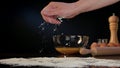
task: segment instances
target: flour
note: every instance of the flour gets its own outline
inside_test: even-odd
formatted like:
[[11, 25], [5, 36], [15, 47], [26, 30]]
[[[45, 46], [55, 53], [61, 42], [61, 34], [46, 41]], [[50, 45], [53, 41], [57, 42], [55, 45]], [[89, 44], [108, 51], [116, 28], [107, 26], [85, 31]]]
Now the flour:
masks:
[[57, 67], [55, 68], [60, 67], [58, 68], [62, 67], [66, 68], [65, 67], [67, 68], [68, 67], [85, 67], [86, 65], [101, 66], [106, 66], [111, 67], [109, 66], [116, 67], [120, 67], [120, 60], [114, 60], [110, 59], [112, 60], [108, 59], [97, 59], [93, 57], [84, 58], [78, 57], [70, 57], [62, 58], [50, 57], [52, 58], [48, 57], [37, 57], [33, 58], [14, 58], [2, 59], [0, 60], [0, 64], [4, 64], [16, 66], [42, 66]]

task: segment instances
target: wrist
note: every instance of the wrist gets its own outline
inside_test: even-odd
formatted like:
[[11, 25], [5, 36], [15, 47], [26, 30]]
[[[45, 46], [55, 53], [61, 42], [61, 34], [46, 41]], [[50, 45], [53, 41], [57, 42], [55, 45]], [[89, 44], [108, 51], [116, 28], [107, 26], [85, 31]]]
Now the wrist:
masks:
[[72, 11], [73, 14], [76, 15], [77, 15], [83, 12], [82, 10], [83, 8], [82, 9], [80, 4], [78, 0], [77, 2], [75, 2], [71, 3], [71, 7], [70, 7]]
[[74, 10], [77, 11], [75, 12], [79, 14], [85, 12], [85, 10], [87, 10], [86, 6], [87, 7], [88, 6], [85, 2], [84, 0], [78, 0], [78, 1], [73, 3], [74, 7]]

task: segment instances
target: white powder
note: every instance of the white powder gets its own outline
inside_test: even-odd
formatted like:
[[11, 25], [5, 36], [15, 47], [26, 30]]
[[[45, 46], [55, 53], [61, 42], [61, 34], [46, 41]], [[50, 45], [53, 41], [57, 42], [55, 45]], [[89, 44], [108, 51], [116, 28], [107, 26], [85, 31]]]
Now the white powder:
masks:
[[52, 58], [46, 57], [37, 57], [33, 58], [14, 58], [2, 59], [0, 60], [0, 64], [6, 64], [16, 66], [42, 66], [57, 67], [55, 68], [60, 67], [65, 67], [63, 68], [68, 67], [85, 67], [86, 65], [101, 66], [106, 66], [111, 67], [109, 66], [116, 67], [120, 67], [120, 60], [114, 60], [110, 59], [112, 60], [108, 59], [97, 59], [93, 57], [84, 58], [78, 57], [72, 57], [62, 58], [50, 57]]

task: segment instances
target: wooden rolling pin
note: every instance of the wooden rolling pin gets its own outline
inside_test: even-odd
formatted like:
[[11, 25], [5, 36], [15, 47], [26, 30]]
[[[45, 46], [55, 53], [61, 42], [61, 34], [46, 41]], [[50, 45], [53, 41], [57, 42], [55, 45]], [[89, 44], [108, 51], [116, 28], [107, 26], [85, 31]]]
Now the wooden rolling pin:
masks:
[[80, 54], [84, 55], [88, 54], [92, 54], [92, 56], [97, 56], [110, 55], [120, 55], [120, 47], [93, 47], [95, 48], [88, 49], [84, 48], [80, 48]]
[[100, 55], [98, 56], [103, 55], [120, 55], [120, 47], [95, 47], [97, 48], [92, 48], [91, 50], [91, 54], [94, 56]]

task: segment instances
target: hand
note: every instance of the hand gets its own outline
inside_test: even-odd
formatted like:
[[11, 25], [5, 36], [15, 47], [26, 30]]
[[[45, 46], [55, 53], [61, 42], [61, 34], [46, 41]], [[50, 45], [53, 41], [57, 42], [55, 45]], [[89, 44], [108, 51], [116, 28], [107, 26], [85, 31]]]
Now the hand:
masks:
[[119, 2], [119, 0], [78, 0], [77, 2], [71, 3], [57, 2], [50, 2], [41, 12], [41, 14], [43, 18], [46, 22], [48, 22], [52, 24], [60, 24], [61, 22], [57, 19], [58, 17], [67, 18], [72, 18], [81, 13], [82, 13], [95, 10], [109, 5], [113, 4], [117, 2]]
[[43, 18], [46, 22], [48, 22], [52, 24], [60, 24], [61, 22], [57, 19], [58, 17], [67, 18], [72, 18], [78, 14], [80, 13], [76, 13], [75, 9], [76, 5], [75, 7], [74, 3], [70, 3], [58, 2], [50, 2], [41, 12], [41, 14]]

